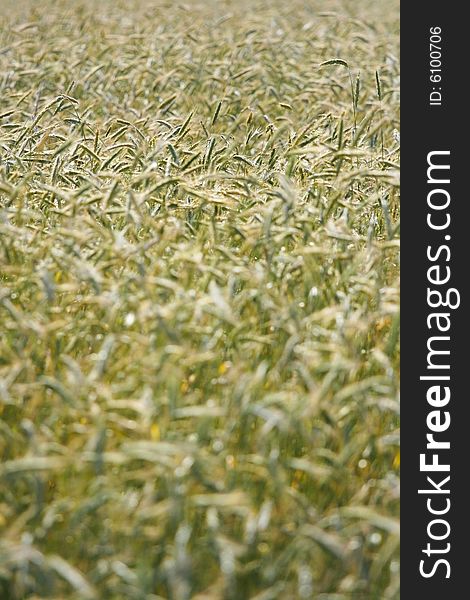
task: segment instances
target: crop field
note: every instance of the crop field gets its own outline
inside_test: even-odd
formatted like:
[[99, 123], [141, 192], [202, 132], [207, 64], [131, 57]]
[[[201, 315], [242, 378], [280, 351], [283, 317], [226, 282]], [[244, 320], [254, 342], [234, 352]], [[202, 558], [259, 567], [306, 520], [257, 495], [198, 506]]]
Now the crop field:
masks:
[[335, 0], [132, 1], [1, 0], [0, 39], [0, 599], [4, 600], [397, 600], [399, 596], [399, 19], [398, 2]]

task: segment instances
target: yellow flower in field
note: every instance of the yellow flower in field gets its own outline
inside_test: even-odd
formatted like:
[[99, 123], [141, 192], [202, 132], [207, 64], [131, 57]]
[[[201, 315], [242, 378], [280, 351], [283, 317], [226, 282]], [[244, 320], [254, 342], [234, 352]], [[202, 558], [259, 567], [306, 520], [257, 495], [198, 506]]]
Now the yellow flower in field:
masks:
[[181, 393], [185, 394], [188, 390], [189, 388], [189, 384], [187, 380], [186, 379], [181, 382], [180, 389]]
[[219, 375], [224, 375], [228, 370], [230, 366], [230, 364], [227, 360], [219, 365], [218, 370]]
[[398, 469], [400, 466], [400, 451], [398, 451], [394, 458], [393, 463], [393, 468]]
[[160, 439], [160, 429], [158, 424], [157, 423], [153, 423], [150, 428], [150, 435], [152, 440], [155, 441], [159, 441]]

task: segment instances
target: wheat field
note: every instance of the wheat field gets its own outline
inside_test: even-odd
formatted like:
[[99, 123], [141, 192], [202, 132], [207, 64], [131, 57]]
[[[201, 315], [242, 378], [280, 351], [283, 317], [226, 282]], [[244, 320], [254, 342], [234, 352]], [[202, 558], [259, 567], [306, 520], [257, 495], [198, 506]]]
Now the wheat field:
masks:
[[0, 591], [1, 599], [142, 600], [386, 600], [399, 599], [399, 62], [398, 2], [314, 0], [221, 2], [4, 0], [0, 29]]

